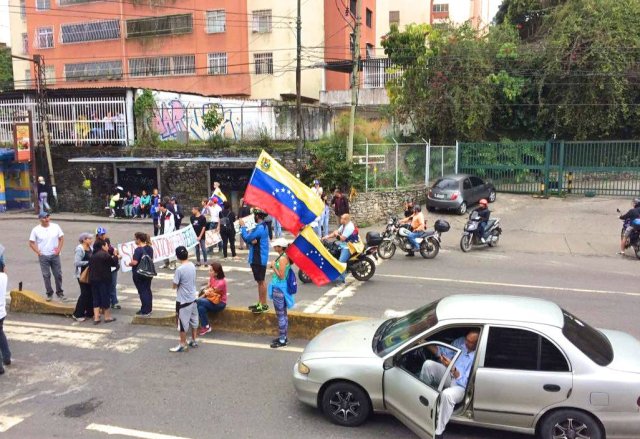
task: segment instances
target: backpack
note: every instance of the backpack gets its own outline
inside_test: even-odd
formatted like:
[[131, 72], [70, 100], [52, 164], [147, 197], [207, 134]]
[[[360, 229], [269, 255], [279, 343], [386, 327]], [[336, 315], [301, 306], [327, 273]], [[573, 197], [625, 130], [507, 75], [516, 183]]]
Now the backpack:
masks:
[[146, 277], [152, 278], [158, 275], [157, 274], [153, 261], [146, 251], [145, 252], [140, 261], [137, 267], [137, 274]]
[[294, 295], [297, 293], [298, 285], [296, 276], [292, 266], [290, 266], [289, 271], [287, 277], [287, 287], [289, 294]]
[[220, 216], [220, 225], [221, 229], [229, 230], [234, 227], [232, 225], [229, 217], [230, 217], [231, 212], [230, 211], [226, 217], [224, 217]]

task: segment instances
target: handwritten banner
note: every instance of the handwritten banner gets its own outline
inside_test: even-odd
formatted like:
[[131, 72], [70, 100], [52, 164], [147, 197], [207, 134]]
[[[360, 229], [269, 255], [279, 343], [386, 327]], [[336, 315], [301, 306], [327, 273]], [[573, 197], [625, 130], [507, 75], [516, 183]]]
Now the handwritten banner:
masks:
[[[175, 257], [175, 249], [180, 246], [184, 246], [188, 249], [194, 248], [197, 244], [197, 237], [191, 224], [190, 225], [168, 234], [151, 237], [151, 241], [154, 255], [154, 263], [158, 263], [171, 257]], [[118, 245], [118, 252], [122, 255], [121, 264], [121, 270], [124, 272], [132, 271], [132, 267], [128, 266], [132, 259], [133, 254], [137, 246], [134, 240], [129, 242]]]
[[[214, 230], [209, 230], [205, 232], [205, 244], [207, 248], [217, 245], [222, 239], [219, 233]], [[255, 220], [253, 215], [242, 218], [248, 231], [253, 230], [256, 226]], [[234, 227], [236, 231], [236, 235], [240, 233], [239, 221], [234, 221]]]

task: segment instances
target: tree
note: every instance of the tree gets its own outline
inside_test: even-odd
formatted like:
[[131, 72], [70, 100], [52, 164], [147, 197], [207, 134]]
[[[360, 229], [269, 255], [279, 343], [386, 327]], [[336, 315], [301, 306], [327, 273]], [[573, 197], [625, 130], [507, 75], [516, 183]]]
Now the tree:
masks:
[[203, 125], [210, 133], [214, 133], [223, 122], [223, 117], [219, 110], [217, 106], [208, 109], [203, 116]]
[[11, 49], [5, 46], [0, 52], [0, 91], [13, 90], [14, 84], [13, 71], [13, 67], [11, 53]]

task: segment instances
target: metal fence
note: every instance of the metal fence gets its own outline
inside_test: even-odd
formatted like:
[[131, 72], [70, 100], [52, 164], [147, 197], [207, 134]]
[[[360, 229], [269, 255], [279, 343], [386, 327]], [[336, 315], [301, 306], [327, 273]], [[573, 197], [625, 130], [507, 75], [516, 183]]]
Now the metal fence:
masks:
[[[53, 99], [48, 99], [48, 129], [50, 142], [56, 144], [72, 144], [79, 145], [102, 144], [129, 144], [130, 140], [128, 125], [133, 123], [127, 116], [125, 97], [110, 97], [106, 98], [92, 97], [93, 98]], [[13, 126], [16, 120], [20, 120], [31, 111], [34, 125], [34, 138], [37, 142], [41, 137], [41, 125], [36, 102], [28, 97], [23, 100], [0, 100], [0, 143], [7, 145], [13, 144]]]
[[640, 141], [533, 141], [528, 142], [494, 143], [460, 143], [459, 148], [459, 163], [460, 171], [474, 174], [491, 179], [498, 190], [504, 192], [553, 194], [568, 193], [628, 196], [640, 194]]
[[364, 177], [359, 189], [367, 192], [430, 185], [428, 184], [441, 176], [456, 172], [457, 162], [456, 146], [431, 145], [428, 140], [421, 143], [369, 143], [354, 145], [354, 164], [364, 167]]

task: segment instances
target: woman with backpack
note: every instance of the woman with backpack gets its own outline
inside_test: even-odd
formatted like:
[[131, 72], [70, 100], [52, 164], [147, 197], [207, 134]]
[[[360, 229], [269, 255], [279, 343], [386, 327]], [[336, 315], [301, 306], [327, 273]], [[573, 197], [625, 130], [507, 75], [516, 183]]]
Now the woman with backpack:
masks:
[[[155, 269], [150, 272], [147, 268], [153, 268], [153, 250], [149, 235], [142, 232], [136, 232], [134, 237], [137, 247], [134, 251], [131, 262], [129, 264], [132, 268], [132, 277], [140, 298], [141, 304], [141, 309], [135, 313], [137, 315], [147, 317], [151, 315], [152, 309], [152, 298], [151, 283]], [[142, 270], [143, 266], [145, 270]]]
[[279, 337], [273, 340], [269, 347], [274, 348], [284, 347], [288, 345], [288, 320], [287, 309], [295, 307], [295, 301], [289, 286], [289, 276], [292, 271], [290, 262], [285, 252], [289, 244], [287, 240], [283, 238], [279, 238], [273, 241], [272, 245], [278, 256], [275, 261], [271, 262], [268, 267], [273, 270], [272, 278], [268, 288], [268, 297], [273, 300], [274, 309], [278, 320]]
[[227, 258], [228, 254], [227, 249], [227, 245], [230, 244], [232, 257], [235, 258], [236, 256], [235, 240], [236, 232], [234, 224], [237, 219], [228, 202], [224, 202], [222, 210], [219, 215], [219, 229], [222, 240], [223, 258]]

